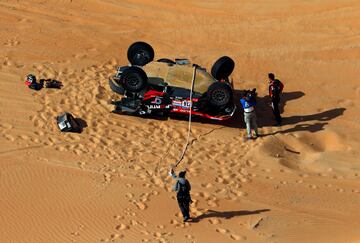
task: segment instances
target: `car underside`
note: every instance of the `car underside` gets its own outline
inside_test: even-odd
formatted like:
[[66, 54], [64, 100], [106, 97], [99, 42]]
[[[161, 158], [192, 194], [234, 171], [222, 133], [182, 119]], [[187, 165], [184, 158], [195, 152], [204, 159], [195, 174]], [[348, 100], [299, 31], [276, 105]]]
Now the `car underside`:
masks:
[[[197, 65], [191, 63], [186, 59], [175, 59], [175, 61], [163, 58], [153, 62], [153, 49], [146, 43], [140, 42], [136, 42], [128, 49], [128, 59], [132, 65], [119, 67], [116, 74], [109, 79], [109, 84], [111, 89], [122, 96], [119, 100], [110, 101], [115, 106], [114, 113], [129, 114], [141, 116], [146, 115], [156, 115], [167, 116], [175, 113], [183, 115], [194, 115], [215, 120], [225, 120], [231, 118], [235, 111], [236, 107], [232, 99], [232, 86], [228, 81], [228, 75], [232, 72], [234, 65], [232, 60], [227, 57], [222, 57], [213, 65], [212, 74], [207, 73], [205, 69]], [[213, 72], [214, 66], [219, 68]], [[221, 77], [220, 72], [225, 73]]]

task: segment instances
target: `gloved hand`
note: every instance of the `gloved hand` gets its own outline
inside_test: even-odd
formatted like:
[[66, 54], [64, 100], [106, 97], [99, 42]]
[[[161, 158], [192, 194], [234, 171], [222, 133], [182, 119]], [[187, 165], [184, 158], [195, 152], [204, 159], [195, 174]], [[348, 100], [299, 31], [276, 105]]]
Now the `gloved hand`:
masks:
[[174, 166], [171, 166], [169, 172], [170, 177], [171, 176], [175, 173], [173, 167]]

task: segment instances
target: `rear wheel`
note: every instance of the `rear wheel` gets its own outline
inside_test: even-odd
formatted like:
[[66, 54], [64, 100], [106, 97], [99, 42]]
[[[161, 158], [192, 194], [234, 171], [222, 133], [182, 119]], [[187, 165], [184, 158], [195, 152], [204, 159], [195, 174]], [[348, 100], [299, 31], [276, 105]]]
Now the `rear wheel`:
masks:
[[120, 82], [125, 90], [131, 92], [136, 93], [142, 91], [147, 85], [147, 76], [146, 74], [141, 68], [137, 67], [130, 67], [127, 69], [121, 74], [119, 82]]
[[232, 98], [232, 92], [231, 88], [225, 83], [217, 82], [210, 85], [210, 86], [207, 92], [207, 99], [210, 104], [214, 107], [218, 108], [222, 108], [228, 104]]
[[211, 71], [212, 76], [216, 79], [218, 80], [225, 79], [225, 80], [230, 76], [234, 69], [235, 65], [234, 61], [229, 57], [228, 56], [224, 56], [220, 58], [213, 64]]
[[129, 47], [127, 55], [129, 62], [133, 65], [139, 66], [143, 66], [152, 61], [153, 61], [154, 57], [154, 51], [152, 47], [148, 44], [144, 42], [135, 42]]

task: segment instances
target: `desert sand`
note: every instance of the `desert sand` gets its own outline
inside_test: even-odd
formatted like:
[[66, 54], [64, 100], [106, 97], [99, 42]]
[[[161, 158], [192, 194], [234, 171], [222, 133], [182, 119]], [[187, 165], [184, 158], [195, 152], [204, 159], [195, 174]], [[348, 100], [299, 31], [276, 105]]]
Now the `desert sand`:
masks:
[[[289, 0], [198, 1], [126, 0], [40, 0], [26, 1], [1, 0], [0, 6], [0, 242], [38, 243], [45, 242], [279, 242], [360, 242], [360, 124], [360, 2], [353, 0], [315, 0], [311, 1]], [[186, 141], [187, 119], [157, 120], [114, 114], [108, 100], [120, 98], [108, 88], [107, 78], [114, 73], [117, 66], [127, 64], [126, 50], [134, 41], [146, 41], [153, 46], [156, 58], [186, 58], [209, 69], [219, 56], [228, 55], [235, 60], [236, 66], [232, 77], [236, 90], [257, 88], [259, 95], [258, 115], [261, 137], [254, 141], [244, 141], [245, 131], [240, 108], [232, 120], [222, 123], [194, 120], [192, 127], [192, 143], [176, 171], [187, 169], [187, 177], [193, 185], [191, 212], [195, 222], [183, 223], [171, 187], [173, 182], [167, 174], [169, 166], [177, 160]], [[267, 93], [267, 72], [274, 72], [285, 85], [282, 101], [283, 126], [275, 128]], [[54, 117], [65, 110], [86, 121], [87, 126], [81, 134], [59, 133]], [[25, 77], [29, 72], [39, 77], [61, 80], [65, 86], [61, 90], [47, 89], [33, 91], [24, 85]]]

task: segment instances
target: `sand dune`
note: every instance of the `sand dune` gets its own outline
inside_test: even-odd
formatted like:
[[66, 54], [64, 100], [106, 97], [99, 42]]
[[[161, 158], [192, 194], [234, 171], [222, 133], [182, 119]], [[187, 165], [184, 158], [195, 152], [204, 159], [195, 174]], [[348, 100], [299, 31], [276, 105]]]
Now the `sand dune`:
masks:
[[[92, 0], [6, 1], [0, 1], [0, 142], [1, 242], [289, 242], [356, 242], [360, 240], [359, 200], [360, 94], [360, 34], [360, 4], [355, 0], [301, 1], [196, 1]], [[255, 141], [246, 141], [240, 110], [231, 121], [218, 124], [195, 119], [192, 129], [192, 143], [178, 169], [186, 169], [193, 188], [191, 212], [195, 221], [183, 224], [166, 170], [178, 159], [186, 139], [187, 121], [173, 118], [167, 120], [149, 119], [113, 114], [109, 100], [119, 98], [108, 87], [107, 78], [114, 73], [117, 66], [127, 64], [126, 53], [128, 45], [139, 40], [149, 42], [155, 49], [155, 58], [187, 58], [209, 69], [218, 56], [229, 55], [236, 61], [236, 67], [232, 77], [237, 91], [256, 87], [259, 93], [258, 115], [261, 137]], [[272, 71], [286, 84], [282, 100], [284, 126], [275, 128], [267, 95], [266, 74]], [[59, 132], [54, 117], [66, 110], [87, 124], [82, 134], [64, 134]], [[39, 77], [60, 80], [65, 86], [59, 90], [44, 89], [37, 92], [29, 89], [22, 83], [29, 72]]]

